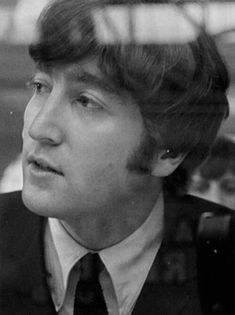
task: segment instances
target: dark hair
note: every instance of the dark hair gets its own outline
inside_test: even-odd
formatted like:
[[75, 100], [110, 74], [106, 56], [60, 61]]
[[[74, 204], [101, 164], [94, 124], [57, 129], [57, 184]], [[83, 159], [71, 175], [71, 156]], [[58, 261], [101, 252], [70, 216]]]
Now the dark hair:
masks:
[[[172, 175], [165, 179], [167, 189], [174, 191], [185, 185], [182, 176], [200, 164], [207, 154], [223, 119], [228, 115], [228, 103], [225, 92], [229, 83], [228, 73], [212, 38], [202, 30], [196, 39], [188, 43], [162, 44], [143, 44], [134, 42], [107, 44], [101, 43], [97, 40], [91, 10], [98, 6], [112, 3], [112, 1], [60, 0], [54, 2], [43, 11], [39, 20], [39, 41], [29, 47], [29, 53], [36, 63], [54, 66], [77, 62], [83, 58], [95, 56], [98, 60], [101, 71], [116, 87], [129, 91], [139, 107], [145, 122], [148, 135], [151, 139], [150, 143], [155, 144], [156, 149], [170, 149], [172, 155], [187, 154], [183, 163]], [[126, 1], [127, 5], [134, 1]]]
[[202, 165], [198, 169], [198, 171], [203, 178], [210, 180], [216, 180], [222, 177], [226, 172], [232, 172], [235, 176], [235, 143], [228, 138], [224, 137], [219, 137], [216, 141], [211, 150], [209, 155]]

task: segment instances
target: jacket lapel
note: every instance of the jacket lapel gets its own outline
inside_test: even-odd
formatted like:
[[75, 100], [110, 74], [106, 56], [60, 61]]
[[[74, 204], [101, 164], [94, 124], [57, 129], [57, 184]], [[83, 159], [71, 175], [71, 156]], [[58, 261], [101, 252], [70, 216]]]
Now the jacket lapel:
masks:
[[[134, 308], [132, 315], [141, 315], [145, 314], [152, 315], [181, 315], [186, 305], [189, 301], [189, 295], [187, 291], [185, 286], [180, 286], [175, 284], [169, 283], [162, 283], [160, 279], [158, 274], [160, 262], [159, 256], [164, 256], [163, 247], [161, 247], [148, 276], [147, 280], [144, 285], [140, 295]], [[171, 263], [169, 260], [169, 264]]]
[[[145, 314], [152, 315], [197, 315], [201, 314], [199, 302], [197, 294], [196, 271], [196, 261], [193, 231], [189, 230], [187, 233], [183, 233], [184, 239], [176, 240], [177, 232], [172, 235], [172, 231], [176, 231], [176, 224], [179, 217], [186, 218], [182, 214], [186, 207], [188, 211], [188, 205], [185, 205], [181, 198], [165, 195], [164, 200], [165, 207], [164, 234], [162, 244], [149, 273], [140, 295], [134, 308], [132, 315], [141, 315]], [[191, 228], [189, 223], [189, 229]]]

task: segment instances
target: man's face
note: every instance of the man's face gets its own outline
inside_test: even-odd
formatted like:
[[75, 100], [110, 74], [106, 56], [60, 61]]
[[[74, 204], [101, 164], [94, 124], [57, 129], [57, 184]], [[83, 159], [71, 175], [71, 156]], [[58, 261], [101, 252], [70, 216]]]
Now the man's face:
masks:
[[199, 172], [197, 172], [193, 175], [191, 180], [191, 184], [189, 188], [189, 193], [194, 195], [225, 206], [235, 210], [235, 175], [231, 171], [227, 171], [227, 172], [217, 179], [207, 179], [203, 178]]
[[32, 211], [47, 216], [53, 216], [63, 219], [75, 217], [83, 212], [102, 211], [104, 212], [119, 206], [130, 198], [132, 194], [137, 193], [143, 183], [143, 175], [128, 171], [127, 166], [128, 162], [142, 144], [144, 136], [144, 126], [142, 117], [138, 108], [125, 93], [116, 93], [109, 84], [103, 80], [95, 61], [84, 61], [79, 64], [57, 69], [52, 71], [38, 70], [32, 83], [34, 87], [34, 94], [27, 106], [24, 118], [23, 141], [23, 172], [24, 176], [23, 193], [23, 199], [25, 203]]

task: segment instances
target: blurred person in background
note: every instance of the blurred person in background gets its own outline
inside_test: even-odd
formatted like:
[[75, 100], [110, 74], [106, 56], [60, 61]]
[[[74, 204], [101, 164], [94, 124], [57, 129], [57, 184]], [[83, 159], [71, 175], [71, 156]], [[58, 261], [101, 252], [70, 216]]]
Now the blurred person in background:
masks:
[[233, 140], [225, 136], [218, 138], [213, 146], [209, 156], [203, 164], [199, 168], [195, 170], [191, 177], [189, 181], [189, 188], [188, 192], [194, 195], [211, 201], [225, 206], [234, 210], [235, 210], [235, 144]]
[[[198, 217], [203, 211], [226, 212], [224, 207], [181, 193], [186, 181], [178, 175], [184, 170], [192, 170], [202, 162], [214, 141], [221, 123], [228, 115], [228, 102], [226, 93], [229, 83], [227, 70], [211, 37], [201, 29], [189, 40], [160, 43], [156, 41], [146, 42], [146, 37], [155, 33], [149, 31], [150, 14], [161, 9], [157, 6], [151, 7], [151, 12], [140, 5], [140, 18], [125, 24], [120, 22], [118, 7], [109, 6], [113, 1], [60, 0], [53, 3], [43, 11], [38, 23], [39, 31], [38, 41], [30, 45], [29, 52], [36, 65], [36, 73], [31, 83], [34, 93], [25, 110], [23, 134], [23, 191], [0, 195], [0, 246], [1, 252], [0, 281], [0, 315], [42, 314], [47, 315], [95, 314], [100, 315], [163, 315], [201, 315], [196, 282], [195, 233]], [[104, 17], [103, 22], [109, 22], [105, 34], [110, 31], [115, 35], [123, 36], [123, 32], [115, 32], [114, 21], [130, 30], [135, 26], [147, 33], [139, 41], [132, 37], [128, 40], [114, 36], [109, 43], [104, 41], [99, 31]], [[136, 11], [132, 9], [133, 1], [125, 1], [121, 9], [130, 19]], [[103, 268], [93, 267], [85, 260], [89, 257], [99, 259]], [[162, 29], [156, 29], [156, 37], [169, 28], [164, 25]], [[139, 22], [144, 20], [146, 28]], [[88, 271], [94, 274], [92, 278]]]

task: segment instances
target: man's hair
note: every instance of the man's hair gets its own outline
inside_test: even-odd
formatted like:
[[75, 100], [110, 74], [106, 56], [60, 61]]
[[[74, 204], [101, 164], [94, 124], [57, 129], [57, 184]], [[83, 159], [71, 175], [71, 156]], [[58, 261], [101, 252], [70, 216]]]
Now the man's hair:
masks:
[[[174, 173], [166, 179], [166, 186], [168, 190], [174, 191], [185, 185], [184, 174], [198, 166], [206, 156], [223, 119], [228, 115], [228, 103], [225, 92], [229, 83], [228, 73], [212, 38], [201, 29], [196, 39], [186, 43], [144, 43], [134, 42], [124, 43], [120, 41], [113, 43], [101, 43], [96, 36], [94, 20], [91, 13], [93, 9], [110, 4], [112, 1], [60, 0], [54, 2], [42, 12], [39, 22], [39, 40], [29, 47], [29, 53], [36, 63], [53, 66], [75, 63], [85, 58], [96, 57], [102, 74], [118, 89], [129, 91], [139, 107], [144, 120], [148, 136], [147, 143], [153, 147], [145, 149], [143, 156], [149, 160], [149, 167], [142, 161], [145, 166], [139, 168], [143, 171], [150, 172], [151, 159], [159, 149], [169, 149], [172, 157], [182, 154], [186, 154], [184, 161]], [[125, 1], [126, 5], [136, 1]]]
[[231, 173], [235, 175], [235, 142], [226, 137], [219, 137], [216, 141], [212, 148], [208, 157], [198, 169], [199, 174], [205, 179], [210, 180], [217, 180], [227, 173]]

